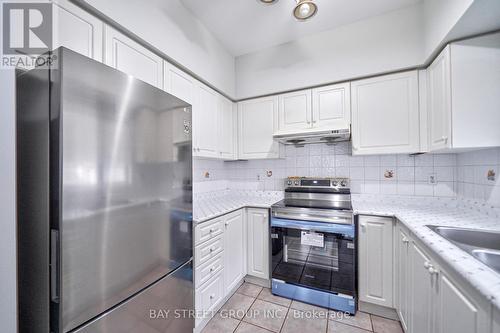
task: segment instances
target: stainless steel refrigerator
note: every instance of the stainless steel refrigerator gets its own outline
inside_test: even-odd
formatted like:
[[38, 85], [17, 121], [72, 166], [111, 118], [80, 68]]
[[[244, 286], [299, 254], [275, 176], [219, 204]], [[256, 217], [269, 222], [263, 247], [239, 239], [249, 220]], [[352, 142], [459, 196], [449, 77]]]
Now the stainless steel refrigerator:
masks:
[[17, 74], [18, 292], [19, 332], [193, 332], [192, 205], [191, 105], [159, 89], [112, 68], [64, 48], [59, 48], [51, 54], [53, 64]]

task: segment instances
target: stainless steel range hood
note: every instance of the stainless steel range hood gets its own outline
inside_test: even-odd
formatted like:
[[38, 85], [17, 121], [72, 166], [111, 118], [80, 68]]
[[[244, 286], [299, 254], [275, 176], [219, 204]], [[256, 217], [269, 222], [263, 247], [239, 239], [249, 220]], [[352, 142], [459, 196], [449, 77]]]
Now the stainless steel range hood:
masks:
[[349, 141], [351, 136], [350, 128], [346, 128], [342, 129], [328, 130], [316, 131], [312, 131], [292, 133], [278, 133], [272, 136], [275, 140], [286, 145], [302, 146], [306, 144], [323, 143], [330, 144], [334, 144], [345, 141]]

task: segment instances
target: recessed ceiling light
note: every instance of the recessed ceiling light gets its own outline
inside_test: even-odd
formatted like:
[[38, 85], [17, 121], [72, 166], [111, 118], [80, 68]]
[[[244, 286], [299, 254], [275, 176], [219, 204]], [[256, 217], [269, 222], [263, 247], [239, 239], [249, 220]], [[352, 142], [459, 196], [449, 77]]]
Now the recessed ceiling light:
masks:
[[276, 3], [277, 2], [279, 1], [277, 0], [257, 0], [260, 1], [262, 3], [267, 5]]
[[316, 4], [311, 0], [296, 0], [297, 3], [293, 11], [293, 14], [296, 19], [300, 21], [304, 21], [312, 17], [317, 13], [318, 9]]

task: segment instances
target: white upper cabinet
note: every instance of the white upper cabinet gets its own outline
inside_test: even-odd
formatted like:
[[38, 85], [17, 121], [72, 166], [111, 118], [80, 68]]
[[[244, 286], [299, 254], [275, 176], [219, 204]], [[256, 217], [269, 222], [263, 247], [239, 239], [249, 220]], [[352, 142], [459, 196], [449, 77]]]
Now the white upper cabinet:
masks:
[[218, 110], [218, 123], [219, 127], [217, 132], [218, 136], [218, 146], [220, 158], [230, 160], [236, 159], [236, 144], [237, 138], [236, 134], [237, 122], [236, 112], [234, 108], [234, 103], [227, 99], [219, 95]]
[[277, 121], [278, 98], [275, 96], [244, 101], [238, 103], [238, 159], [254, 159], [279, 158], [279, 144], [273, 138], [273, 134], [276, 129], [275, 125]]
[[188, 74], [177, 68], [166, 61], [164, 61], [164, 85], [163, 89], [169, 93], [186, 102], [193, 105], [196, 89], [196, 80]]
[[498, 128], [500, 121], [500, 93], [500, 33], [498, 33], [449, 44], [434, 61], [428, 69], [428, 97], [429, 141], [431, 150], [460, 150], [500, 146], [500, 132]]
[[351, 121], [350, 83], [343, 83], [312, 89], [312, 124], [314, 128], [324, 129], [341, 128], [349, 128]]
[[367, 154], [413, 153], [418, 152], [420, 148], [419, 129], [419, 119], [418, 78], [417, 71], [404, 72], [355, 81], [351, 82], [352, 104], [352, 137], [353, 153], [358, 155]]
[[278, 120], [278, 133], [297, 132], [318, 129], [332, 129], [345, 128], [350, 126], [351, 115], [350, 96], [350, 82], [317, 88], [283, 94], [278, 96], [279, 103]]
[[428, 87], [427, 91], [428, 99], [428, 111], [429, 127], [428, 125], [430, 150], [437, 150], [448, 147], [451, 141], [451, 105], [450, 72], [450, 49], [448, 45], [428, 68], [427, 71], [428, 80], [427, 78]]
[[161, 89], [163, 88], [163, 59], [134, 41], [109, 26], [105, 26], [105, 63], [114, 68], [124, 72]]
[[196, 93], [196, 99], [193, 110], [193, 155], [201, 157], [215, 158], [219, 158], [218, 139], [218, 135], [217, 131], [219, 126], [218, 111], [218, 94], [208, 87], [198, 82]]
[[103, 53], [103, 32], [104, 24], [97, 18], [66, 0], [58, 0], [53, 2], [53, 48], [64, 46], [76, 52], [98, 61], [102, 61]]
[[278, 127], [278, 132], [289, 132], [299, 130], [308, 129], [312, 127], [311, 111], [312, 105], [311, 100], [312, 94], [312, 90], [304, 90], [295, 92], [279, 95]]

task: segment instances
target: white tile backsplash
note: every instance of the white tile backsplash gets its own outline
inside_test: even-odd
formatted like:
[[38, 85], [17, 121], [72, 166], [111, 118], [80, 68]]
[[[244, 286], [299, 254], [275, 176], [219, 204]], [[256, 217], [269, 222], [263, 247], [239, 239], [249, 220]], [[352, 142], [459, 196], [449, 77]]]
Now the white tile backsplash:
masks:
[[[500, 170], [500, 148], [492, 148], [457, 154], [456, 157], [457, 164], [456, 171], [456, 190], [459, 196], [485, 202], [495, 207], [500, 207], [500, 182], [498, 178]], [[491, 169], [495, 175], [495, 180], [488, 179], [488, 173]]]
[[[195, 190], [208, 191], [211, 187], [219, 189], [224, 186], [234, 189], [265, 190], [283, 190], [285, 177], [290, 176], [340, 177], [350, 177], [352, 193], [387, 194], [449, 197], [458, 195], [478, 200], [484, 200], [496, 207], [500, 207], [500, 184], [498, 180], [500, 168], [500, 149], [489, 149], [457, 154], [424, 154], [415, 156], [405, 155], [394, 155], [352, 156], [350, 143], [340, 143], [334, 146], [323, 144], [307, 145], [303, 147], [285, 146], [285, 159], [238, 161], [227, 162], [194, 158], [194, 183], [208, 183], [200, 186], [195, 186]], [[488, 170], [495, 170], [496, 180], [487, 180]], [[437, 184], [429, 184], [429, 175], [436, 175]], [[384, 178], [385, 171], [393, 171], [393, 178]], [[267, 171], [272, 171], [272, 176], [267, 176]], [[210, 178], [203, 177], [207, 171]]]

